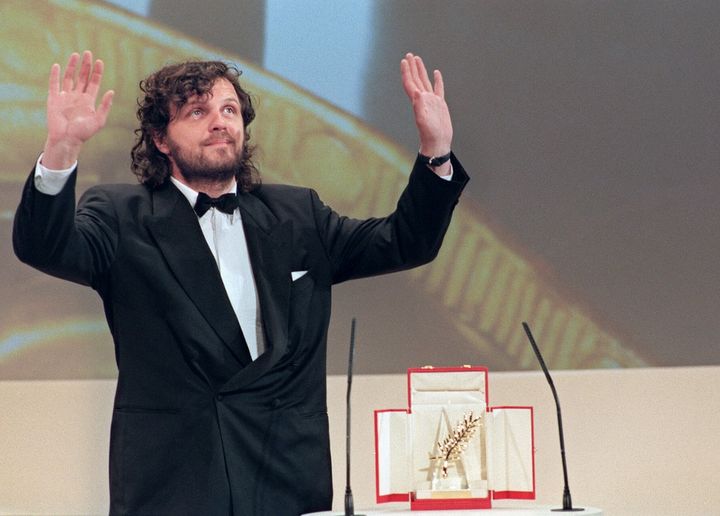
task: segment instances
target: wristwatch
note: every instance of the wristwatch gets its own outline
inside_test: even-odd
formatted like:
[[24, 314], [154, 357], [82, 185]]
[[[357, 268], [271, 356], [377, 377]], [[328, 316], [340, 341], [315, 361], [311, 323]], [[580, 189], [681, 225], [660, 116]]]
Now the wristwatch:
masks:
[[446, 154], [441, 156], [433, 156], [429, 157], [422, 154], [418, 154], [418, 158], [421, 163], [430, 167], [436, 167], [441, 165], [450, 160], [451, 154], [450, 152]]

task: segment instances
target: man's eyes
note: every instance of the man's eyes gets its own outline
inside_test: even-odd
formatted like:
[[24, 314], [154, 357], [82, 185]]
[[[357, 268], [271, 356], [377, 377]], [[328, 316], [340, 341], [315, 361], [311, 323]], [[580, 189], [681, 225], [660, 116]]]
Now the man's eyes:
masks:
[[[197, 118], [201, 117], [204, 113], [204, 110], [199, 108], [194, 108], [190, 110], [189, 109], [188, 114], [190, 117]], [[229, 114], [234, 115], [238, 112], [236, 106], [226, 106], [221, 110], [225, 114]]]

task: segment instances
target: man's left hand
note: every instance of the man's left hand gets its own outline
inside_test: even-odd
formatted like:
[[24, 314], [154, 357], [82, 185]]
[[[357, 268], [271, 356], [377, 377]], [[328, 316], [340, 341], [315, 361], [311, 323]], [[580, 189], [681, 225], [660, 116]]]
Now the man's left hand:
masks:
[[[404, 89], [412, 103], [416, 124], [419, 132], [420, 142], [419, 152], [426, 156], [441, 156], [450, 152], [453, 133], [451, 119], [448, 107], [444, 97], [444, 87], [442, 75], [437, 69], [433, 73], [434, 84], [432, 84], [422, 59], [418, 56], [408, 53], [401, 62], [401, 76]], [[451, 164], [447, 163], [433, 169], [438, 175], [448, 175]]]

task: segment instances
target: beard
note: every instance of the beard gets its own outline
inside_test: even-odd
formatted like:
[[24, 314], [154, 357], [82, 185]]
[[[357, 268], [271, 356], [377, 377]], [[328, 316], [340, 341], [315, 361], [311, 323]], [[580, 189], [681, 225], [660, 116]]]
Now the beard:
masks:
[[167, 142], [171, 153], [172, 159], [184, 178], [189, 182], [224, 182], [236, 177], [242, 167], [243, 157], [243, 148], [239, 151], [234, 150], [234, 145], [230, 148], [217, 149], [201, 147], [208, 152], [216, 156], [208, 157], [201, 151], [194, 153], [189, 150], [184, 149], [168, 138]]

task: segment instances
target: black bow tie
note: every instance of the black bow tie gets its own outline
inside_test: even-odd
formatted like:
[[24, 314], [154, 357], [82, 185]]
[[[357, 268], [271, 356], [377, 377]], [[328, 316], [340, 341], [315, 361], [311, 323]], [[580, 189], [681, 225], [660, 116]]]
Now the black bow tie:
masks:
[[227, 214], [232, 214], [239, 204], [237, 195], [233, 193], [228, 193], [216, 198], [211, 197], [200, 191], [195, 204], [194, 209], [198, 217], [202, 217], [211, 207], [213, 207]]

